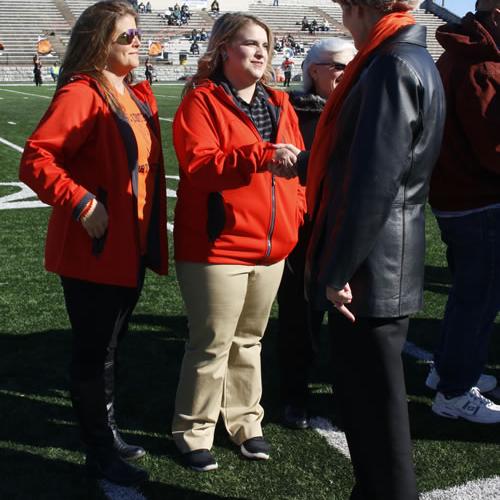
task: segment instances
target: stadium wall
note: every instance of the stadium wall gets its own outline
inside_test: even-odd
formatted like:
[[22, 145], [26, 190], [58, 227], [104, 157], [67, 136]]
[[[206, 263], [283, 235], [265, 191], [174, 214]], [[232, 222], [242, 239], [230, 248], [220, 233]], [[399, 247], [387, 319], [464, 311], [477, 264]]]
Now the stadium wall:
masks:
[[[155, 71], [159, 81], [175, 81], [183, 79], [188, 75], [193, 74], [196, 70], [196, 65], [155, 65]], [[26, 66], [13, 66], [9, 65], [5, 66], [0, 66], [0, 82], [33, 82], [33, 69], [32, 65]], [[44, 83], [51, 83], [52, 79], [50, 75], [50, 66], [44, 66], [42, 69], [42, 76]], [[145, 78], [142, 64], [135, 72], [136, 80], [140, 81]]]
[[[212, 0], [184, 0], [180, 1], [174, 0], [150, 0], [152, 5], [153, 9], [157, 9], [164, 10], [175, 5], [175, 3], [181, 4], [185, 2], [189, 6], [190, 10], [200, 10], [204, 9], [209, 10]], [[218, 0], [221, 11], [249, 11], [250, 0]]]

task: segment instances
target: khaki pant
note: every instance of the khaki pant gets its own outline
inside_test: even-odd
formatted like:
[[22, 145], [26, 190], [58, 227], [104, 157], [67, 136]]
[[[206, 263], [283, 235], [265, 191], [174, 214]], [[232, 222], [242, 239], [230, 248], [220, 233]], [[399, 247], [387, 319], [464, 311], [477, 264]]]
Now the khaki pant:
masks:
[[264, 411], [260, 404], [262, 390], [260, 356], [261, 346], [260, 342], [267, 324], [271, 307], [281, 279], [284, 261], [268, 266], [219, 265], [199, 263], [177, 262], [176, 268], [182, 296], [186, 307], [189, 325], [189, 336], [183, 361], [178, 385], [172, 431], [175, 442], [182, 453], [200, 449], [212, 449], [215, 427], [220, 412], [231, 439], [238, 445], [252, 437], [262, 436], [261, 423]]

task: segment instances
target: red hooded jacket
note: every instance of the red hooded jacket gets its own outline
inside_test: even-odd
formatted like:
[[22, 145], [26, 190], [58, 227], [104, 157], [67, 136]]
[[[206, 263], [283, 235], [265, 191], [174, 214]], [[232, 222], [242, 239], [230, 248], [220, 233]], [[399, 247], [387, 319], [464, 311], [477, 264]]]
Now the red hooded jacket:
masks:
[[[304, 192], [297, 178], [288, 180], [273, 176], [266, 168], [275, 151], [270, 143], [263, 141], [252, 121], [235, 103], [223, 86], [207, 80], [185, 96], [175, 116], [173, 128], [174, 147], [179, 161], [180, 177], [174, 227], [175, 259], [180, 261], [251, 265], [275, 263], [285, 258], [294, 247], [305, 210]], [[296, 115], [286, 93], [266, 88], [269, 98], [269, 109], [277, 125], [276, 143], [291, 143], [303, 150], [303, 143]]]
[[[98, 84], [94, 79], [81, 75], [57, 91], [49, 107], [35, 131], [27, 141], [20, 164], [20, 179], [32, 188], [43, 202], [53, 206], [48, 228], [45, 256], [46, 269], [63, 276], [99, 283], [131, 287], [136, 286], [141, 258], [139, 248], [139, 230], [137, 222], [137, 147], [132, 130], [126, 121], [111, 109], [103, 98]], [[148, 235], [148, 250], [145, 258], [147, 266], [161, 274], [166, 274], [168, 264], [166, 222], [166, 192], [163, 159], [161, 158], [157, 176]], [[81, 211], [91, 197], [95, 197], [105, 205], [109, 216], [107, 235], [100, 240], [92, 240], [78, 220]], [[160, 130], [156, 102], [148, 83], [144, 82], [130, 88], [136, 102], [160, 140]]]

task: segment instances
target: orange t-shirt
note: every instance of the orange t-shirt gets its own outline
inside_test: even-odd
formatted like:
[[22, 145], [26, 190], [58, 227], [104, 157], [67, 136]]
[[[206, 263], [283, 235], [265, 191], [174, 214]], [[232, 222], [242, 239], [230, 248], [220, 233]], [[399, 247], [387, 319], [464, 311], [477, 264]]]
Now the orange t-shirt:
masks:
[[156, 175], [160, 156], [160, 145], [156, 136], [149, 126], [146, 119], [139, 109], [127, 90], [122, 95], [115, 93], [116, 97], [134, 133], [137, 145], [138, 153], [138, 179], [137, 210], [139, 226], [140, 248], [141, 254], [144, 255], [147, 250], [147, 235], [151, 213], [155, 182]]

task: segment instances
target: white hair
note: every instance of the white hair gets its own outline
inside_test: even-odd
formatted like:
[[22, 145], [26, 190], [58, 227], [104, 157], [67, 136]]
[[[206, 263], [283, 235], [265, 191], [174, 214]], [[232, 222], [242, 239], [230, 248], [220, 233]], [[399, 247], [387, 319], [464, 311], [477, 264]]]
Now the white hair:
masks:
[[349, 54], [350, 58], [354, 57], [356, 50], [352, 42], [338, 37], [330, 37], [317, 42], [310, 48], [302, 64], [303, 84], [303, 89], [305, 93], [311, 93], [314, 87], [314, 82], [309, 73], [309, 69], [312, 64], [324, 63], [331, 62], [335, 54], [345, 53]]

